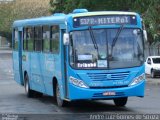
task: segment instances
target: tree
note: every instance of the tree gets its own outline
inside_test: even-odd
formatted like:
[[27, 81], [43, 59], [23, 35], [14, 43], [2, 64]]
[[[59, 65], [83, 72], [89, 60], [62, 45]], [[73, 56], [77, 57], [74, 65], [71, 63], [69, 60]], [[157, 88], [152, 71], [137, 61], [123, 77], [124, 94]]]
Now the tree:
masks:
[[13, 3], [8, 2], [10, 3], [1, 3], [0, 6], [0, 36], [5, 36], [9, 38], [11, 38], [11, 31], [10, 33], [11, 29], [10, 30], [11, 27], [11, 18], [12, 20], [11, 16], [12, 18], [11, 12], [12, 10], [11, 5], [12, 7]]
[[133, 10], [134, 10], [142, 14], [142, 17], [146, 26], [147, 31], [149, 39], [149, 43], [151, 44], [155, 41], [159, 40], [160, 42], [160, 17], [159, 13], [160, 9], [160, 0], [136, 0], [134, 4]]
[[[67, 13], [72, 12], [73, 9], [80, 8], [86, 8], [90, 11], [110, 10], [130, 10], [131, 5], [134, 0], [100, 0], [102, 1], [96, 0], [50, 0], [51, 12], [53, 12], [53, 13], [58, 11], [59, 12], [63, 12]], [[64, 7], [61, 7], [62, 5]], [[61, 6], [59, 6], [60, 4]]]
[[57, 13], [63, 12], [64, 10], [65, 1], [63, 0], [50, 0], [50, 6], [53, 6], [51, 7], [50, 8], [50, 12]]
[[1, 3], [0, 6], [0, 34], [5, 37], [9, 38], [10, 42], [11, 41], [11, 37], [12, 25], [15, 20], [22, 19], [32, 18], [37, 17], [46, 16], [50, 15], [49, 8], [49, 0], [43, 0], [43, 2], [41, 2], [38, 0], [16, 0], [16, 1], [5, 3]]
[[[79, 8], [85, 8], [89, 10], [90, 11], [100, 11], [98, 10], [104, 11], [102, 10], [111, 11], [133, 11], [137, 12], [141, 14], [145, 24], [148, 33], [149, 41], [150, 45], [153, 41], [160, 40], [160, 14], [158, 13], [160, 10], [160, 0], [100, 0], [102, 1], [96, 0], [50, 0], [50, 4], [52, 9], [51, 10], [53, 13], [59, 11], [57, 12], [71, 13], [74, 9]], [[64, 7], [61, 7], [62, 6]]]

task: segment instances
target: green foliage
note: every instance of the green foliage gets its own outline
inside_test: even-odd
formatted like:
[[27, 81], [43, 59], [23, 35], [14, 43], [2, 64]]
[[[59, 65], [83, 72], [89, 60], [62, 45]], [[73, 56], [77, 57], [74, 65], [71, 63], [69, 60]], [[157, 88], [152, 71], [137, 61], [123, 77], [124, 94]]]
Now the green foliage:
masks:
[[143, 0], [145, 1], [140, 0], [136, 0], [133, 7], [133, 10], [142, 14], [143, 19], [145, 23], [148, 34], [150, 44], [155, 41], [160, 40], [160, 14], [158, 13], [160, 10], [160, 0]]
[[[130, 8], [132, 5], [132, 3], [136, 0], [100, 0], [102, 1], [96, 0], [50, 0], [50, 4], [52, 9], [51, 10], [53, 13], [57, 11], [62, 12], [63, 12], [67, 13], [72, 12], [73, 9], [80, 8], [86, 8], [90, 11], [94, 11], [97, 10], [95, 11], [111, 10], [130, 10]], [[60, 5], [64, 7], [62, 7], [58, 6]]]
[[52, 6], [50, 9], [51, 12], [53, 12], [53, 11], [57, 13], [65, 11], [64, 10], [65, 1], [63, 0], [50, 0], [50, 6]]
[[43, 44], [44, 42], [43, 46], [43, 50], [46, 52], [49, 52], [50, 50], [50, 40], [48, 39], [44, 39]]
[[0, 36], [5, 36], [9, 38], [11, 38], [11, 32], [9, 31], [11, 31], [10, 27], [11, 25], [11, 21], [12, 15], [11, 14], [12, 8], [10, 7], [14, 4], [10, 3], [6, 4], [7, 3], [1, 3], [0, 6]]
[[45, 16], [50, 15], [49, 10], [49, 0], [43, 0], [43, 2], [41, 2], [38, 0], [14, 0], [16, 1], [5, 3], [1, 3], [0, 6], [0, 35], [4, 37], [7, 37], [11, 42], [11, 37], [12, 25], [15, 20], [21, 19], [25, 19], [29, 18]]
[[34, 45], [33, 41], [35, 41], [33, 39], [29, 39], [28, 42], [28, 51], [33, 51]]

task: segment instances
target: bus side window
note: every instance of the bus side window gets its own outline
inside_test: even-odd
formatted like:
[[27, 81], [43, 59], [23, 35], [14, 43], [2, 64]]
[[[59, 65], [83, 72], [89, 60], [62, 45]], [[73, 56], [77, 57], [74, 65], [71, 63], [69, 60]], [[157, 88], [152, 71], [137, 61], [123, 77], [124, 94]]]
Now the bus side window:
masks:
[[28, 50], [28, 45], [27, 42], [28, 44], [27, 38], [27, 34], [28, 28], [24, 28], [23, 31], [23, 50]]
[[14, 50], [18, 50], [18, 29], [14, 29], [14, 37], [13, 48]]
[[[33, 49], [34, 47], [33, 46], [34, 46], [34, 28], [33, 27], [28, 27], [28, 28], [27, 27], [25, 31], [26, 33], [24, 33], [24, 45], [26, 44], [26, 50], [28, 50], [28, 51], [33, 51]], [[26, 37], [26, 40], [25, 40], [25, 37]], [[26, 35], [26, 36], [25, 36]]]
[[59, 32], [59, 26], [57, 25], [53, 25], [55, 26], [51, 26], [51, 52], [55, 53], [59, 53], [59, 35], [60, 37]]
[[50, 52], [50, 27], [48, 26], [43, 26], [43, 40], [42, 38], [43, 42], [43, 51], [46, 52]]
[[35, 41], [35, 51], [41, 51], [42, 49], [42, 27], [38, 26], [39, 27], [35, 27], [34, 35]]

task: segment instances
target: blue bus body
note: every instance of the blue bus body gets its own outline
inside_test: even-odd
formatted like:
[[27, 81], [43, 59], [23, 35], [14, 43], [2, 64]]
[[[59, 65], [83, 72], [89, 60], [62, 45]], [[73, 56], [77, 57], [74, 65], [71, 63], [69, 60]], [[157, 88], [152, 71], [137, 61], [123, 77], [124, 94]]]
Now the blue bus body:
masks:
[[[122, 67], [116, 68], [116, 64], [112, 69], [107, 69], [108, 64], [110, 60], [105, 60], [99, 61], [107, 64], [105, 68], [96, 69], [88, 67], [93, 66], [95, 67], [98, 63], [94, 66], [91, 62], [88, 64], [81, 62], [87, 59], [92, 59], [91, 55], [78, 55], [80, 63], [78, 63], [81, 69], [73, 67], [70, 63], [71, 59], [70, 57], [71, 51], [70, 45], [64, 45], [63, 41], [63, 37], [64, 33], [71, 33], [88, 30], [90, 26], [93, 31], [98, 30], [104, 31], [110, 29], [110, 31], [107, 31], [109, 37], [109, 32], [112, 32], [112, 29], [116, 29], [117, 32], [121, 26], [120, 22], [117, 24], [114, 22], [119, 22], [119, 18], [114, 19], [112, 16], [128, 15], [135, 16], [136, 24], [124, 23], [125, 24], [123, 29], [136, 29], [143, 30], [140, 16], [136, 13], [128, 12], [94, 12], [74, 13], [66, 15], [56, 15], [45, 17], [15, 21], [13, 24], [13, 61], [14, 77], [15, 81], [21, 85], [25, 84], [24, 78], [27, 73], [29, 79], [29, 83], [30, 89], [52, 96], [56, 96], [54, 91], [55, 87], [54, 83], [58, 83], [60, 87], [60, 96], [62, 100], [69, 100], [67, 101], [86, 99], [111, 99], [129, 97], [134, 96], [143, 97], [144, 95], [145, 82], [144, 71], [144, 65], [141, 61], [141, 65], [137, 62], [135, 66], [131, 67], [128, 64], [128, 67]], [[29, 41], [24, 43], [25, 30], [31, 27], [35, 30], [37, 26], [42, 28], [42, 33], [45, 34], [43, 26], [49, 26], [50, 31], [52, 25], [58, 26], [59, 41], [58, 48], [58, 52], [48, 51], [44, 51], [43, 45], [45, 42], [42, 38], [41, 49], [35, 50], [36, 40], [33, 40], [33, 50], [27, 50], [23, 49], [26, 44], [29, 49]], [[102, 22], [97, 22], [100, 18], [92, 18], [92, 20], [88, 17], [97, 16], [111, 16], [111, 18], [101, 18]], [[109, 21], [109, 19], [113, 19], [113, 21]], [[143, 48], [143, 39], [142, 41], [142, 46]], [[144, 53], [142, 48], [142, 54]], [[93, 19], [95, 21], [93, 24]], [[35, 38], [35, 33], [33, 38]], [[108, 59], [110, 57], [105, 57]], [[84, 17], [84, 19], [80, 19]], [[75, 34], [78, 35], [78, 33]], [[117, 43], [120, 44], [120, 42]]]

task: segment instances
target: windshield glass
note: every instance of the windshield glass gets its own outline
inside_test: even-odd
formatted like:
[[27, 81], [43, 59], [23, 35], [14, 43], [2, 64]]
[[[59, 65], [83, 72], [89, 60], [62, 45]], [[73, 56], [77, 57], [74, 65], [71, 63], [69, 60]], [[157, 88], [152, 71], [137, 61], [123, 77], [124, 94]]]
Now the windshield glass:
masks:
[[[70, 48], [70, 62], [71, 66], [80, 69], [80, 68], [85, 69], [96, 69], [94, 68], [101, 69], [103, 68], [106, 69], [121, 68], [139, 66], [143, 63], [143, 49], [142, 34], [140, 30], [141, 29], [122, 29], [118, 36], [117, 36], [117, 32], [119, 32], [119, 29], [92, 29], [92, 35], [90, 34], [91, 32], [90, 30], [78, 31], [74, 31], [70, 33], [71, 37]], [[116, 36], [117, 38], [115, 39]]]
[[153, 62], [153, 63], [158, 64], [160, 64], [160, 58], [152, 58]]

